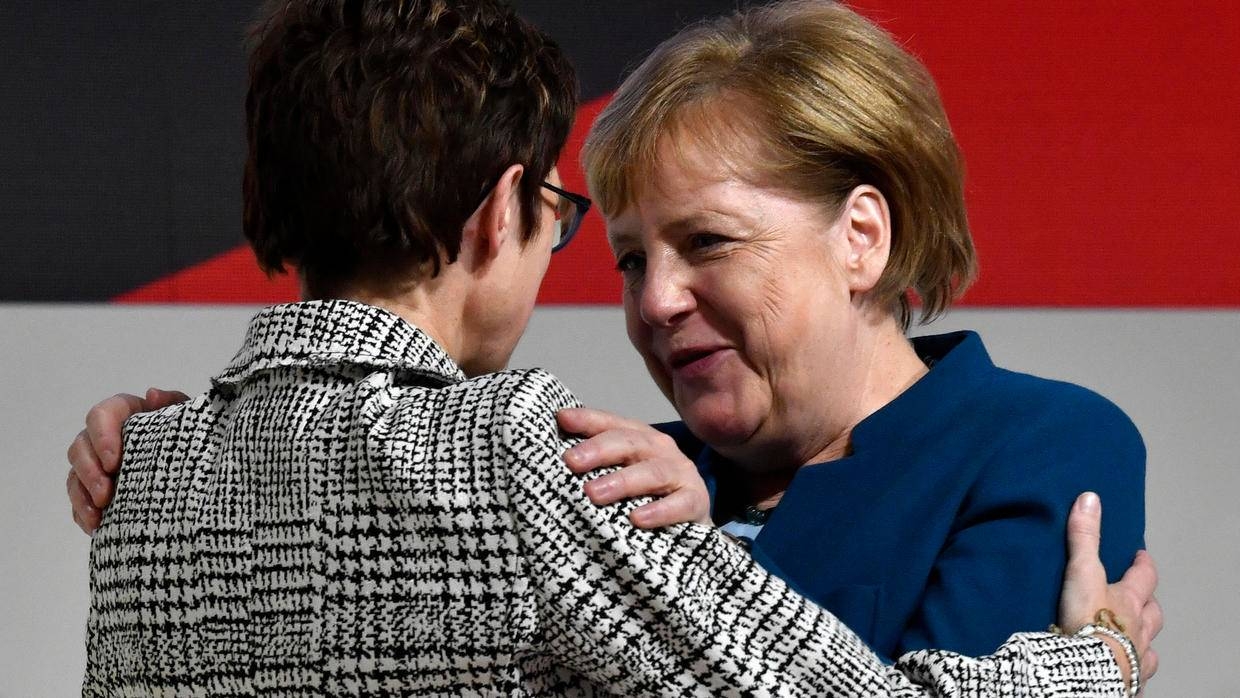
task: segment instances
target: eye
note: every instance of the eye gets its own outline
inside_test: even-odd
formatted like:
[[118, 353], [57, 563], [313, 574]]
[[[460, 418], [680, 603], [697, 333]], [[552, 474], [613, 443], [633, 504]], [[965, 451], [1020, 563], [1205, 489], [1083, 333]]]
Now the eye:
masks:
[[718, 234], [707, 232], [700, 232], [689, 235], [688, 242], [690, 249], [697, 250], [707, 249], [727, 242], [728, 238]]
[[616, 264], [616, 269], [624, 274], [639, 272], [644, 269], [645, 263], [645, 256], [639, 253], [633, 252], [619, 254]]

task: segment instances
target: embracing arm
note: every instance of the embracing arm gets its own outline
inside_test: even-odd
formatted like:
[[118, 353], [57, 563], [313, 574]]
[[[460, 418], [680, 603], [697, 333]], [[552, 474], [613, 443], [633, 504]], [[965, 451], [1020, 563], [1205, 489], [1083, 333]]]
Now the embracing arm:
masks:
[[99, 527], [103, 509], [110, 504], [115, 488], [115, 476], [120, 466], [123, 425], [130, 416], [142, 412], [152, 411], [188, 400], [188, 396], [180, 391], [166, 391], [151, 387], [143, 397], [122, 393], [106, 399], [91, 408], [86, 417], [86, 426], [71, 443], [67, 455], [70, 465], [66, 486], [74, 521], [85, 533], [92, 533]]
[[[907, 655], [894, 667], [884, 665], [853, 633], [830, 614], [788, 589], [715, 531], [704, 526], [682, 525], [659, 531], [637, 530], [626, 517], [632, 503], [599, 509], [582, 494], [581, 480], [564, 468], [559, 456], [568, 445], [558, 437], [551, 410], [572, 406], [571, 396], [549, 376], [534, 372], [527, 387], [532, 398], [521, 403], [538, 407], [510, 416], [503, 441], [513, 468], [507, 485], [541, 633], [560, 663], [620, 693], [639, 694], [708, 692], [854, 696], [1123, 695], [1122, 673], [1110, 649], [1099, 640], [1035, 634], [1016, 636], [991, 656], [977, 659], [931, 650]], [[1106, 582], [1094, 579], [1091, 593], [1106, 599]]]

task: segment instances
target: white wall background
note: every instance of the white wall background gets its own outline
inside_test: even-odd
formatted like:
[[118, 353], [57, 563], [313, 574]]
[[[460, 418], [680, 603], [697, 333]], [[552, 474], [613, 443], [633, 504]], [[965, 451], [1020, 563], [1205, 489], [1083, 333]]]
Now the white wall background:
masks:
[[[1168, 618], [1158, 644], [1163, 668], [1146, 695], [1157, 697], [1234, 698], [1240, 604], [1240, 406], [1240, 311], [1190, 312], [964, 310], [933, 325], [934, 332], [967, 327], [981, 331], [996, 362], [1010, 368], [1080, 383], [1107, 395], [1130, 414], [1145, 437], [1149, 453], [1147, 541], [1163, 573], [1160, 595]], [[72, 523], [64, 490], [65, 450], [90, 404], [117, 391], [140, 392], [150, 385], [200, 391], [236, 350], [252, 308], [234, 308], [0, 305], [0, 564], [0, 697], [76, 696], [84, 663], [83, 627], [88, 605], [86, 569], [89, 541]], [[652, 421], [673, 417], [626, 341], [618, 308], [539, 308], [513, 365], [544, 366], [559, 375], [588, 403]]]

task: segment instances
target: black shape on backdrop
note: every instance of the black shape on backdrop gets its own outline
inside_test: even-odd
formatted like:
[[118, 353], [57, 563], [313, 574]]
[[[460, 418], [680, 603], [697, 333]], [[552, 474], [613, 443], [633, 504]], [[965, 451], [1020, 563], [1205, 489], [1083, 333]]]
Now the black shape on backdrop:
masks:
[[581, 83], [583, 100], [591, 100], [612, 91], [626, 74], [656, 45], [689, 23], [759, 3], [740, 0], [637, 0], [602, 2], [566, 2], [562, 0], [515, 0], [511, 3], [521, 14], [554, 37], [572, 59]]
[[0, 300], [100, 301], [231, 248], [239, 241], [239, 180], [243, 154], [242, 111], [244, 88], [243, 28], [256, 7], [253, 0], [200, 3], [101, 2], [64, 3], [32, 1], [3, 4], [0, 14], [0, 43], [10, 48], [8, 60], [0, 62], [0, 85], [6, 104], [0, 115], [0, 207], [5, 252], [0, 257]]
[[[0, 44], [9, 48], [0, 64], [0, 90], [5, 102], [0, 117], [0, 301], [102, 301], [212, 257], [243, 243], [240, 231], [240, 175], [244, 156], [243, 107], [245, 84], [244, 30], [260, 6], [256, 0], [215, 0], [205, 3], [148, 2], [92, 0], [70, 3], [21, 0], [0, 3]], [[578, 67], [585, 100], [609, 93], [625, 73], [659, 41], [691, 21], [736, 9], [738, 0], [636, 0], [628, 2], [514, 1], [517, 10], [556, 37]]]

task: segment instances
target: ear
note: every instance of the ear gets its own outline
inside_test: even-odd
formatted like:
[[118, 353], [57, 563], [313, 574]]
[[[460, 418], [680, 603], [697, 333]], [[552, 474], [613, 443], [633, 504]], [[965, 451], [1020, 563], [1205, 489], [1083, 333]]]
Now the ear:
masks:
[[843, 267], [852, 293], [864, 293], [873, 289], [880, 279], [889, 259], [891, 240], [891, 220], [888, 205], [882, 193], [871, 185], [860, 185], [851, 192], [841, 212], [838, 223], [844, 227], [843, 234], [847, 244]]
[[462, 227], [461, 254], [471, 267], [484, 264], [495, 257], [504, 245], [520, 240], [521, 210], [519, 184], [523, 175], [523, 166], [515, 163], [504, 171], [486, 197]]

